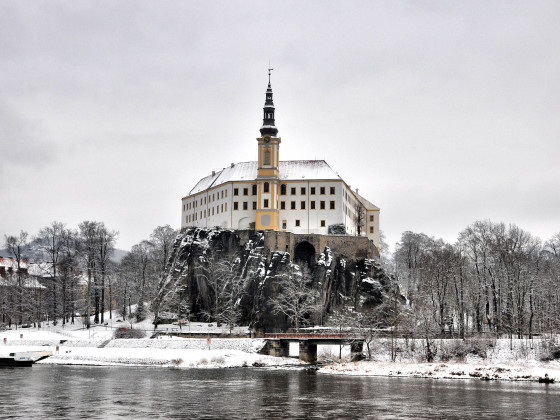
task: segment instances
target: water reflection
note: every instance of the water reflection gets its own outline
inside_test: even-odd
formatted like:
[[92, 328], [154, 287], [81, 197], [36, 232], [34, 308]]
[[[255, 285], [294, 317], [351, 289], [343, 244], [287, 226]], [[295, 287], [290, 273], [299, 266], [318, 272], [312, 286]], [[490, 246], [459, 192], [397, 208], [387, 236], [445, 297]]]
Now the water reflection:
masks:
[[534, 383], [494, 382], [403, 378], [349, 377], [311, 374], [303, 371], [251, 369], [194, 370], [152, 369], [148, 368], [41, 366], [31, 368], [1, 369], [0, 418], [7, 418], [159, 418], [236, 419], [259, 418], [434, 418], [462, 419], [467, 418], [560, 418], [560, 409], [557, 385], [548, 386]]

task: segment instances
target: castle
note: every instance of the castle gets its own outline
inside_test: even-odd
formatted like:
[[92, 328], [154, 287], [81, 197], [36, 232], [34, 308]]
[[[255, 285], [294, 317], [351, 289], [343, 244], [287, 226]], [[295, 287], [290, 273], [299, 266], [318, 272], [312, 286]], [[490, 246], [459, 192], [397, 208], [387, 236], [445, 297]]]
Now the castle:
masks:
[[275, 111], [269, 71], [269, 79], [264, 108], [263, 124], [260, 129], [261, 137], [257, 138], [258, 148], [258, 161], [237, 163], [202, 178], [182, 200], [182, 218], [181, 227], [214, 227], [291, 232], [297, 234], [339, 234], [367, 236], [379, 250], [379, 208], [354, 191], [324, 160], [280, 161], [279, 152], [281, 140], [275, 125]]

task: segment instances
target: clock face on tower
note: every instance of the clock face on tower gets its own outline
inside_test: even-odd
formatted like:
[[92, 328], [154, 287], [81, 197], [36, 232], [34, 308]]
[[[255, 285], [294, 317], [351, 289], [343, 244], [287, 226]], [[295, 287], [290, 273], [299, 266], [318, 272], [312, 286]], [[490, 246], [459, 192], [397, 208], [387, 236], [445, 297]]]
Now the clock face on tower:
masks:
[[269, 137], [271, 136], [264, 136], [264, 138], [263, 138], [265, 143], [269, 143], [271, 138]]

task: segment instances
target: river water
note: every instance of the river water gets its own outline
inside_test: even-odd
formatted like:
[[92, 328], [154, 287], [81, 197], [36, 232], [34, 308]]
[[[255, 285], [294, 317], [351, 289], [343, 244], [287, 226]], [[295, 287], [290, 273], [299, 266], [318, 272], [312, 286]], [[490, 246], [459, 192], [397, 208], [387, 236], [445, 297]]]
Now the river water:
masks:
[[438, 380], [405, 378], [330, 376], [301, 370], [248, 368], [226, 369], [198, 369], [188, 370], [153, 368], [64, 366], [36, 365], [31, 368], [0, 368], [0, 418], [50, 419], [119, 418], [249, 419], [274, 418], [311, 418], [332, 419], [349, 418], [447, 419], [560, 418], [560, 386], [522, 382], [485, 382], [477, 380]]

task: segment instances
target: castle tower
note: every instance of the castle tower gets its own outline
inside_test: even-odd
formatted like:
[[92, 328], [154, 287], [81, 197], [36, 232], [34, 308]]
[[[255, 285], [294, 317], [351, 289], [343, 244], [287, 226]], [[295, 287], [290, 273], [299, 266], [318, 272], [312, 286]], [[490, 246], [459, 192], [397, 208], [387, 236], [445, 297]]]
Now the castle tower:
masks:
[[261, 137], [257, 138], [258, 144], [258, 171], [257, 180], [258, 202], [256, 214], [256, 221], [255, 228], [258, 230], [279, 230], [279, 211], [278, 206], [279, 184], [279, 146], [282, 140], [277, 136], [278, 130], [275, 125], [275, 108], [273, 102], [273, 95], [270, 81], [271, 67], [268, 70], [269, 81], [266, 96], [265, 104], [263, 108], [263, 124], [260, 129]]

